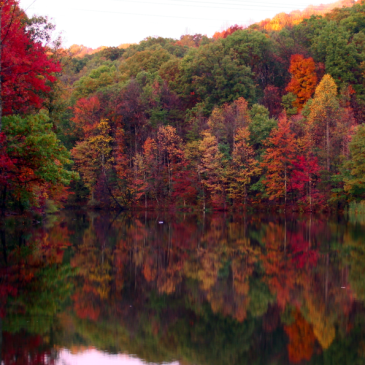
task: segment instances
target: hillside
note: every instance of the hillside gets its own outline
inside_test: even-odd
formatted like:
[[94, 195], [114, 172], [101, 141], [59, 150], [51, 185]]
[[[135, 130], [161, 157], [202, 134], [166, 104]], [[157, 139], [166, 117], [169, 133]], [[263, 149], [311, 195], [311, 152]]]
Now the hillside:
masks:
[[[0, 159], [0, 178], [6, 185], [2, 206], [38, 206], [44, 210], [47, 200], [75, 205], [86, 204], [93, 208], [174, 209], [192, 210], [263, 209], [322, 210], [343, 209], [351, 202], [365, 200], [365, 164], [362, 152], [365, 147], [365, 4], [351, 2], [351, 6], [339, 8], [321, 7], [314, 11], [328, 12], [322, 15], [289, 22], [280, 30], [255, 24], [245, 29], [235, 26], [218, 36], [210, 38], [201, 34], [183, 35], [180, 39], [149, 37], [139, 43], [125, 47], [104, 47], [94, 50], [76, 46], [69, 52], [58, 53], [48, 62], [39, 63], [37, 56], [25, 66], [33, 65], [36, 71], [27, 73], [30, 79], [24, 79], [21, 67], [16, 73], [9, 73], [4, 67], [4, 118], [3, 153], [9, 154]], [[35, 146], [45, 149], [31, 155], [23, 141], [32, 141], [33, 128], [37, 136], [45, 133], [52, 143]], [[43, 168], [45, 156], [55, 156], [61, 151], [60, 158], [50, 164], [52, 175]], [[72, 177], [73, 182], [68, 190], [65, 186]], [[35, 176], [29, 185], [26, 176]], [[38, 163], [30, 164], [29, 155]], [[56, 168], [61, 162], [66, 170]], [[68, 149], [58, 149], [58, 143]], [[16, 104], [9, 95], [16, 97]]]

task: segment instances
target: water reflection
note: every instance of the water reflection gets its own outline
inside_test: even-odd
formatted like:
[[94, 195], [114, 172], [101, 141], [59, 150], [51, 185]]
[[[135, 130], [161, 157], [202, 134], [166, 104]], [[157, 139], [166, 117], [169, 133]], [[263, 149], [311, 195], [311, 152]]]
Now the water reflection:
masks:
[[0, 284], [1, 350], [2, 364], [92, 364], [90, 357], [103, 364], [140, 362], [157, 363], [216, 364], [278, 364], [299, 363], [322, 364], [365, 364], [365, 312], [363, 304], [365, 297], [365, 228], [359, 220], [322, 217], [229, 216], [158, 215], [150, 213], [122, 214], [116, 217], [93, 212], [81, 213], [68, 212], [48, 220], [42, 227], [34, 226], [33, 222], [8, 219], [1, 226]]

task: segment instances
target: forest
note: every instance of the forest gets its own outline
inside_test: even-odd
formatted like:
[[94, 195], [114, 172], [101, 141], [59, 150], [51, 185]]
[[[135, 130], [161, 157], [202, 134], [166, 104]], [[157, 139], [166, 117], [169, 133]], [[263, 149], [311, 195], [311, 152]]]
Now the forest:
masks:
[[54, 35], [55, 27], [45, 16], [28, 18], [16, 0], [7, 0], [0, 5], [1, 12], [0, 191], [1, 212], [53, 212], [65, 206], [84, 206], [101, 209], [222, 210], [266, 209], [302, 211], [344, 210], [349, 204], [365, 201], [365, 2], [346, 1], [323, 13], [279, 14], [276, 18], [247, 26], [235, 25], [210, 37], [199, 34], [185, 34], [179, 39], [149, 37], [139, 43], [117, 47], [102, 47], [94, 52], [83, 52], [81, 45], [65, 49]]

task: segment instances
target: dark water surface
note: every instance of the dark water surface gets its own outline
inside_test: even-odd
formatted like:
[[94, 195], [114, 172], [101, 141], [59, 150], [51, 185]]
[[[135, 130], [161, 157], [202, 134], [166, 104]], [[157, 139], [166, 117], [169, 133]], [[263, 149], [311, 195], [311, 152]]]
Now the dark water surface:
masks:
[[247, 215], [204, 215], [139, 214], [123, 213], [117, 216], [93, 212], [65, 212], [56, 216], [50, 216], [44, 224], [35, 225], [25, 219], [11, 218], [2, 223], [0, 230], [0, 328], [1, 364], [11, 365], [46, 364], [73, 365], [165, 363], [210, 365], [259, 364], [365, 364], [365, 224], [355, 217]]

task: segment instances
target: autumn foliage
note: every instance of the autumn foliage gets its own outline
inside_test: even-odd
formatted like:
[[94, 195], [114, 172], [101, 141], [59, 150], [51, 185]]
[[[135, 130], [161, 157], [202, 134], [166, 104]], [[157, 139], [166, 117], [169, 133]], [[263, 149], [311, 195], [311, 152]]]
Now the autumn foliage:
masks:
[[305, 59], [302, 55], [296, 55], [291, 56], [291, 61], [289, 71], [292, 76], [292, 78], [286, 89], [286, 90], [295, 94], [297, 98], [294, 104], [299, 110], [302, 109], [303, 105], [310, 99], [314, 92], [317, 84], [317, 76], [315, 70], [315, 64], [312, 58]]
[[25, 25], [26, 22], [25, 15], [18, 5], [17, 0], [6, 0], [2, 12], [2, 25], [1, 30], [2, 46], [1, 71], [2, 83], [3, 113], [6, 115], [14, 113], [15, 111], [25, 113], [41, 107], [47, 93], [51, 91], [50, 84], [56, 81], [56, 73], [62, 71], [59, 62], [51, 59], [47, 53], [47, 48], [43, 45], [41, 41], [33, 40], [27, 31]]
[[[357, 3], [342, 9], [331, 10], [334, 5], [308, 9], [301, 13], [279, 14], [270, 21], [245, 27], [234, 25], [210, 38], [201, 34], [184, 34], [179, 40], [159, 37], [149, 37], [137, 44], [121, 47], [103, 47], [93, 52], [83, 47], [72, 46], [68, 52], [50, 44], [52, 25], [43, 17], [28, 18], [15, 0], [7, 0], [3, 6], [1, 35], [2, 39], [1, 79], [3, 114], [0, 154], [0, 205], [3, 211], [9, 208], [21, 211], [25, 209], [52, 210], [66, 203], [104, 209], [221, 210], [259, 208], [306, 210], [342, 209], [353, 199], [362, 200], [364, 194], [357, 149], [351, 141], [362, 130], [357, 127], [365, 122], [365, 88], [362, 26], [365, 22], [365, 5]], [[322, 17], [307, 17], [311, 14], [327, 14]]]

